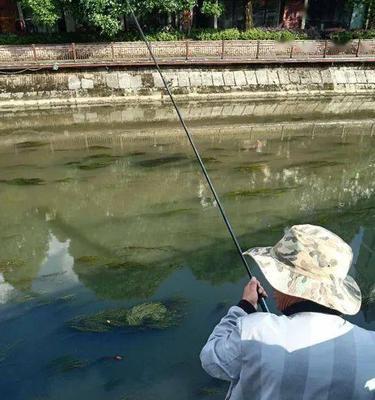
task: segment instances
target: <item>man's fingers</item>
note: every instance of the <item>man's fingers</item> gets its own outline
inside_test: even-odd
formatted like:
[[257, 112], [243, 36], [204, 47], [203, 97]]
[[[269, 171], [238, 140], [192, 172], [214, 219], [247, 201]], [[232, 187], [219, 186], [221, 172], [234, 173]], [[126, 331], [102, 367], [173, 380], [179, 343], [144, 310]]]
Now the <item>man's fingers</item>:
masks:
[[259, 284], [258, 287], [258, 294], [263, 297], [268, 297], [267, 293], [263, 287]]

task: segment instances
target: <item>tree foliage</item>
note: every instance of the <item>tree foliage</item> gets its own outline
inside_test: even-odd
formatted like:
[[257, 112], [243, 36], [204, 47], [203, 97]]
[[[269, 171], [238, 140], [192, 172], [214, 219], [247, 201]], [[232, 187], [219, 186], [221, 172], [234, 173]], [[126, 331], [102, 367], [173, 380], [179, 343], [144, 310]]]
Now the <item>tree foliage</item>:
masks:
[[30, 10], [36, 22], [52, 28], [63, 14], [64, 10], [70, 10], [71, 12], [79, 22], [90, 30], [96, 30], [105, 36], [112, 37], [118, 33], [121, 29], [120, 19], [125, 16], [130, 14], [132, 8], [137, 15], [143, 17], [158, 14], [175, 14], [180, 19], [180, 14], [191, 11], [197, 4], [197, 0], [22, 0], [22, 5]]
[[224, 10], [224, 5], [215, 0], [204, 0], [201, 8], [201, 12], [206, 15], [210, 16], [219, 17], [223, 14]]

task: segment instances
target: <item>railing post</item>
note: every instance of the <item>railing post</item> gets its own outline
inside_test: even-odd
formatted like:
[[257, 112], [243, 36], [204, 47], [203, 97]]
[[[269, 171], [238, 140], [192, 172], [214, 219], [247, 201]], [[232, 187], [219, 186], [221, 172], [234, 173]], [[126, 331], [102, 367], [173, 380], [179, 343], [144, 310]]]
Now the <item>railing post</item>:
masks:
[[325, 41], [323, 53], [323, 58], [326, 58], [326, 55], [328, 42], [326, 39]]
[[222, 40], [221, 53], [221, 57], [222, 61], [224, 59], [225, 47], [225, 42], [223, 38]]
[[291, 60], [293, 58], [294, 44], [292, 44], [290, 49], [290, 53], [289, 56]]
[[35, 44], [30, 45], [32, 46], [33, 56], [34, 61], [36, 62], [37, 60], [36, 49]]
[[187, 39], [185, 42], [185, 59], [188, 60], [189, 58], [189, 42]]
[[111, 44], [111, 49], [112, 61], [115, 61], [114, 47], [114, 43], [112, 41]]
[[258, 40], [257, 43], [256, 58], [257, 59], [259, 58], [260, 46], [260, 40]]
[[361, 39], [358, 39], [358, 43], [356, 51], [356, 57], [359, 57], [359, 53], [361, 41]]
[[72, 47], [72, 49], [73, 59], [75, 63], [77, 60], [76, 48], [75, 43], [72, 43], [71, 45]]

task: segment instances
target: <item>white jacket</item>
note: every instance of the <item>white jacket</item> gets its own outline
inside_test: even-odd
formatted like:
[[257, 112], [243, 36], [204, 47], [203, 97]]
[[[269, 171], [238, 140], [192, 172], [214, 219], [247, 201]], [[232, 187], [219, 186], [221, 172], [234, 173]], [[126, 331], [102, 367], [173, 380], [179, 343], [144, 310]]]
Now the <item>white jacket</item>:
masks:
[[255, 312], [248, 315], [241, 307], [235, 306], [230, 308], [227, 314], [214, 329], [201, 353], [202, 366], [210, 376], [232, 382], [226, 399], [237, 400], [366, 400], [375, 399], [375, 333], [358, 327], [346, 321], [339, 316], [320, 312], [299, 312], [289, 316], [279, 316], [269, 313]]

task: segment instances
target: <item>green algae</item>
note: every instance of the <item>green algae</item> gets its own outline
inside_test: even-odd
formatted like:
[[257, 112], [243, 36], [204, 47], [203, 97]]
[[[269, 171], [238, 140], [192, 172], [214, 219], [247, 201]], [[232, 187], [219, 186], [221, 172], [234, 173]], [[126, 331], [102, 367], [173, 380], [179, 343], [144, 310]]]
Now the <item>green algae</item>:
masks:
[[34, 148], [46, 146], [48, 143], [40, 141], [23, 141], [25, 142], [20, 142], [15, 144], [15, 147], [18, 148], [24, 149], [29, 148]]
[[163, 329], [167, 328], [173, 324], [173, 316], [171, 316], [167, 308], [164, 304], [160, 303], [146, 303], [134, 307], [131, 309], [129, 311], [126, 318], [128, 325], [134, 327], [139, 327], [159, 329]]
[[70, 177], [64, 177], [66, 178], [61, 178], [54, 181], [56, 183], [68, 183], [74, 181], [74, 179]]
[[234, 168], [234, 170], [241, 172], [255, 172], [262, 171], [262, 169], [267, 165], [264, 163], [259, 163], [253, 162], [255, 163], [251, 163], [243, 164], [239, 166]]
[[214, 157], [203, 157], [202, 159], [204, 163], [221, 163], [221, 161], [220, 161]]
[[0, 180], [0, 183], [4, 183], [9, 185], [24, 186], [41, 185], [45, 184], [45, 181], [39, 178], [13, 178], [15, 179], [4, 180]]
[[81, 256], [75, 259], [76, 262], [87, 264], [94, 264], [98, 261], [99, 257], [97, 256], [83, 255], [85, 256]]
[[47, 364], [47, 368], [49, 372], [54, 374], [67, 373], [72, 371], [81, 369], [86, 367], [90, 364], [85, 360], [81, 360], [71, 356], [67, 355], [68, 356], [62, 356], [52, 360], [52, 361]]
[[89, 148], [89, 150], [100, 150], [111, 149], [111, 147], [102, 145], [91, 145], [87, 148]]
[[175, 156], [170, 156], [139, 161], [135, 164], [138, 166], [147, 168], [154, 167], [162, 166], [182, 161], [186, 161], [190, 159], [186, 156], [182, 155], [173, 155]]
[[267, 197], [278, 196], [282, 194], [287, 193], [288, 191], [296, 189], [298, 186], [290, 186], [290, 187], [268, 188], [259, 189], [253, 190], [240, 190], [228, 192], [224, 194], [224, 197], [230, 198], [243, 197]]
[[289, 165], [288, 168], [297, 168], [297, 167], [314, 169], [316, 168], [331, 167], [335, 166], [344, 165], [344, 163], [342, 162], [337, 161], [317, 160], [313, 160], [311, 161], [305, 161], [298, 163], [294, 163]]
[[78, 161], [70, 161], [63, 164], [66, 166], [75, 167], [82, 170], [93, 170], [107, 167], [111, 165], [121, 157], [108, 154], [104, 153], [99, 153], [97, 154], [93, 154], [86, 157]]
[[108, 332], [116, 328], [147, 329], [155, 329], [160, 330], [169, 328], [178, 325], [183, 314], [182, 309], [183, 300], [172, 300], [164, 303], [156, 302], [152, 302], [140, 304], [129, 308], [124, 308], [105, 310], [89, 316], [79, 316], [68, 322], [68, 326], [72, 329], [80, 332], [93, 333], [101, 333]]
[[177, 215], [191, 212], [194, 209], [190, 208], [180, 208], [182, 209], [177, 209], [165, 211], [159, 213], [153, 214], [151, 215], [157, 218], [173, 216], [173, 215]]
[[118, 309], [114, 310], [106, 310], [90, 316], [79, 316], [71, 320], [68, 324], [71, 329], [83, 332], [101, 333], [110, 331], [116, 327], [122, 327], [126, 326], [126, 318], [128, 313], [128, 309]]

